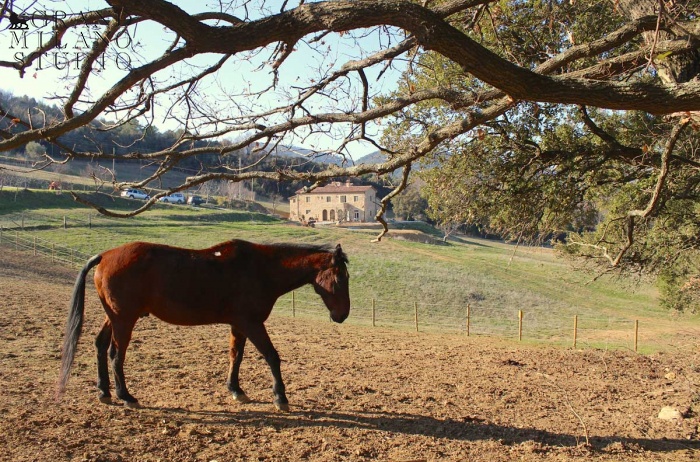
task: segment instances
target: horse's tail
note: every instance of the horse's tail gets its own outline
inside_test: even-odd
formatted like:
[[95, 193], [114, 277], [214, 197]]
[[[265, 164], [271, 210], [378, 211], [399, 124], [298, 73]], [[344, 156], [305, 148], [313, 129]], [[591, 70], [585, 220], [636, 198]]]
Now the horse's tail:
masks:
[[59, 399], [65, 391], [70, 372], [74, 359], [79, 338], [81, 334], [84, 314], [85, 294], [86, 278], [89, 271], [95, 266], [99, 264], [102, 259], [102, 255], [96, 255], [91, 258], [82, 269], [76, 279], [71, 300], [71, 306], [66, 326], [62, 352], [61, 368], [56, 391], [56, 398]]

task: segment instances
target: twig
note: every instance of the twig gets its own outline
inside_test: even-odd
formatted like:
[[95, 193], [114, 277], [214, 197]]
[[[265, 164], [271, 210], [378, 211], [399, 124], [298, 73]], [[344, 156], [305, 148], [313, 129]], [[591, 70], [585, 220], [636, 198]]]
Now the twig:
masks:
[[548, 382], [560, 392], [562, 393], [563, 398], [566, 405], [578, 420], [582, 427], [584, 432], [585, 446], [589, 447], [590, 445], [588, 428], [580, 414], [575, 410], [568, 397], [567, 392], [560, 387], [551, 377], [546, 374], [542, 373], [537, 373], [545, 378]]

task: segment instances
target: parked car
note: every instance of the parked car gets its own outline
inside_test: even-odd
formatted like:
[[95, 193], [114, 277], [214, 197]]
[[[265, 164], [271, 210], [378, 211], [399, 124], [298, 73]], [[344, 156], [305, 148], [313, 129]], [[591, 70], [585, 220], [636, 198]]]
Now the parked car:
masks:
[[132, 188], [121, 191], [120, 195], [123, 197], [127, 197], [131, 199], [136, 199], [147, 200], [151, 197], [148, 194], [143, 191], [138, 189], [137, 189]]
[[176, 192], [158, 199], [161, 202], [183, 204], [187, 201], [183, 193], [179, 192]]
[[190, 205], [197, 206], [203, 203], [204, 203], [204, 199], [201, 197], [196, 195], [192, 195], [188, 197], [187, 202]]

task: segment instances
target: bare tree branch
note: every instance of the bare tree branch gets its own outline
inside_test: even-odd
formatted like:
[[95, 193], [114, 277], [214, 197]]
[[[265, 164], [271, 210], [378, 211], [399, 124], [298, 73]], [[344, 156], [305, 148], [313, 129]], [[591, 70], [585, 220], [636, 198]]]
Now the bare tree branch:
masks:
[[[255, 178], [320, 184], [342, 177], [389, 173], [404, 168], [404, 184], [413, 164], [453, 140], [468, 138], [479, 125], [492, 124], [509, 110], [535, 103], [568, 104], [618, 110], [640, 110], [652, 114], [682, 114], [700, 110], [700, 79], [669, 83], [644, 74], [644, 65], [694, 53], [698, 48], [697, 25], [691, 16], [684, 22], [665, 14], [644, 14], [612, 24], [606, 33], [591, 32], [587, 42], [549, 47], [533, 39], [536, 59], [505, 49], [505, 34], [487, 40], [485, 33], [474, 30], [480, 22], [498, 27], [495, 0], [454, 0], [419, 3], [407, 0], [341, 0], [281, 5], [279, 12], [255, 11], [247, 2], [233, 15], [226, 9], [192, 13], [170, 1], [108, 0], [112, 8], [81, 14], [56, 24], [52, 40], [32, 51], [20, 62], [5, 62], [0, 65], [23, 73], [69, 34], [87, 25], [100, 27], [103, 40], [94, 40], [77, 74], [67, 80], [71, 87], [55, 97], [62, 102], [64, 117], [42, 120], [34, 110], [0, 130], [0, 151], [16, 150], [31, 141], [47, 141], [61, 147], [62, 155], [52, 157], [50, 163], [74, 159], [142, 159], [158, 166], [148, 177], [128, 182], [114, 179], [113, 186], [147, 186], [161, 179], [164, 174], [197, 156], [216, 155], [221, 159], [216, 167], [202, 168], [170, 192], [220, 180], [237, 182]], [[136, 26], [154, 22], [165, 30], [163, 43], [140, 52], [138, 61], [95, 98], [91, 98], [97, 60], [114, 51], [113, 40], [133, 32]], [[388, 90], [385, 85], [394, 66], [421, 66], [420, 58], [434, 55], [444, 57], [463, 82], [438, 83], [404, 91], [393, 80]], [[347, 162], [311, 173], [287, 166], [273, 170], [262, 168], [275, 149], [321, 138], [326, 144], [310, 150], [308, 159], [326, 153], [338, 154]], [[99, 145], [89, 149], [67, 149], [60, 137], [84, 127], [97, 128], [114, 132], [137, 125], [141, 133], [113, 143], [122, 150], [116, 155]], [[147, 130], [155, 129], [158, 116], [176, 125], [178, 135], [165, 147], [144, 151], [137, 148]], [[638, 148], [620, 143], [595, 124], [583, 109], [581, 121], [613, 150], [628, 156], [638, 155]], [[355, 166], [347, 154], [358, 144], [390, 154], [385, 162]], [[296, 82], [284, 76], [295, 55], [307, 53], [319, 59]], [[381, 137], [387, 124], [404, 123], [411, 127], [411, 142], [394, 144]], [[450, 114], [436, 127], [416, 113], [430, 106]], [[657, 205], [666, 177], [662, 166], [678, 158], [669, 151], [663, 161], [650, 213]], [[243, 168], [228, 167], [227, 162], [242, 151], [254, 154]], [[356, 53], [340, 61], [343, 52], [331, 49], [338, 42], [354, 45]], [[132, 216], [149, 208], [156, 197], [136, 211], [125, 214], [110, 212], [111, 216]], [[377, 49], [364, 52], [367, 37], [377, 38]], [[643, 45], [645, 34], [658, 34], [652, 45]], [[644, 217], [649, 206], [629, 219]], [[241, 86], [229, 85], [229, 81], [242, 81]], [[385, 202], [377, 219], [382, 222]]]

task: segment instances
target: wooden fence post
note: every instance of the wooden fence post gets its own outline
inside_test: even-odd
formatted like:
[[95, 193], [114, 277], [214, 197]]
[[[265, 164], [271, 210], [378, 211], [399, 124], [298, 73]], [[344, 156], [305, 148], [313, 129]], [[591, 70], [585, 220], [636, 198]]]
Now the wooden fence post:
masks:
[[635, 320], [634, 325], [634, 348], [635, 354], [638, 350], [638, 333], [639, 321], [637, 320]]
[[470, 304], [467, 305], [466, 322], [466, 335], [469, 336], [470, 334]]
[[520, 342], [522, 339], [522, 334], [523, 316], [523, 312], [524, 311], [520, 310], [518, 312], [518, 321], [519, 319], [518, 328], [518, 338]]
[[64, 230], [67, 229], [67, 219], [65, 215], [63, 217], [63, 228]]
[[573, 348], [576, 348], [577, 344], [577, 332], [578, 320], [578, 316], [576, 315], [574, 315], [574, 323], [573, 342]]
[[415, 329], [417, 333], [419, 331], [418, 326], [418, 307], [417, 302], [414, 301], [414, 307]]
[[372, 327], [376, 327], [376, 302], [374, 298], [372, 298]]

